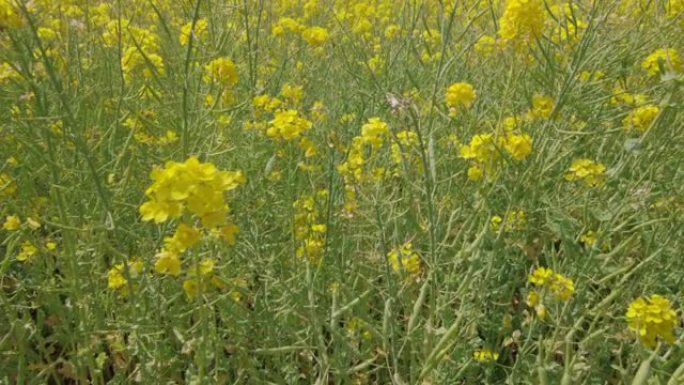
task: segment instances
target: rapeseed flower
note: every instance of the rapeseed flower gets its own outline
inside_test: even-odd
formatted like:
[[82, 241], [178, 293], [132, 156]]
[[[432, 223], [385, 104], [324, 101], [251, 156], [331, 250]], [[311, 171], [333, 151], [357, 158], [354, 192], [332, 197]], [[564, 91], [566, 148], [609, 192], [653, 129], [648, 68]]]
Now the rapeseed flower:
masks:
[[394, 248], [388, 252], [387, 257], [391, 267], [397, 273], [405, 273], [411, 276], [417, 276], [420, 272], [420, 257], [418, 253], [413, 250], [412, 242], [408, 242], [398, 247]]
[[499, 21], [500, 26], [499, 35], [506, 41], [527, 41], [535, 39], [542, 35], [546, 16], [544, 2], [540, 0], [506, 0], [503, 14]]
[[361, 138], [362, 142], [367, 143], [371, 145], [374, 150], [382, 146], [385, 137], [389, 136], [389, 125], [380, 119], [381, 118], [373, 117], [368, 119], [367, 123], [362, 126]]
[[23, 26], [24, 21], [19, 12], [14, 5], [14, 1], [10, 0], [0, 0], [0, 29], [9, 28], [19, 28]]
[[289, 109], [287, 110], [279, 110], [275, 112], [274, 117], [269, 123], [269, 126], [266, 132], [267, 136], [276, 139], [280, 139], [288, 141], [298, 138], [312, 127], [312, 123], [308, 120], [300, 116], [298, 110]]
[[158, 224], [172, 218], [177, 218], [186, 210], [199, 218], [204, 226], [208, 228], [213, 228], [224, 224], [229, 208], [224, 199], [224, 192], [230, 191], [244, 183], [245, 179], [241, 171], [220, 171], [211, 163], [201, 163], [196, 157], [191, 157], [183, 163], [169, 161], [164, 168], [155, 168], [150, 175], [154, 182], [145, 192], [149, 200], [140, 206], [143, 221], [153, 220]]
[[128, 280], [126, 277], [126, 273], [131, 278], [135, 279], [143, 272], [143, 265], [142, 261], [136, 260], [135, 261], [115, 264], [108, 272], [108, 288], [122, 290], [124, 295], [127, 291]]
[[499, 353], [487, 348], [482, 348], [484, 349], [479, 349], [473, 352], [473, 357], [475, 361], [483, 363], [488, 363], [497, 361], [499, 357]]
[[204, 68], [205, 72], [203, 79], [206, 83], [215, 83], [228, 88], [233, 86], [238, 82], [239, 78], [236, 67], [232, 60], [226, 57], [221, 57], [216, 59], [215, 59], [206, 64]]
[[181, 271], [181, 260], [177, 254], [166, 250], [163, 250], [156, 255], [157, 259], [154, 266], [156, 272], [162, 274], [166, 274], [174, 276], [180, 275]]
[[676, 313], [673, 308], [669, 300], [662, 296], [658, 295], [652, 295], [649, 297], [640, 297], [633, 301], [629, 306], [626, 315], [629, 328], [637, 333], [637, 337], [647, 348], [655, 348], [658, 340], [662, 340], [671, 344], [675, 342], [675, 338], [673, 330], [678, 322]]
[[196, 21], [193, 31], [193, 22], [188, 22], [182, 26], [180, 32], [179, 41], [182, 46], [186, 46], [189, 42], [191, 34], [195, 42], [204, 40], [208, 34], [208, 24], [207, 19], [201, 18]]
[[448, 108], [450, 116], [454, 116], [457, 115], [458, 111], [462, 109], [467, 109], [471, 107], [476, 97], [476, 92], [471, 84], [464, 82], [460, 82], [452, 84], [448, 87], [445, 96], [445, 101]]
[[532, 107], [528, 113], [528, 117], [532, 119], [538, 119], [549, 118], [553, 112], [554, 106], [554, 102], [553, 98], [547, 96], [541, 95], [534, 95], [532, 99]]
[[29, 241], [24, 241], [22, 244], [21, 249], [17, 256], [16, 255], [16, 260], [22, 262], [28, 262], [33, 256], [37, 254], [38, 248]]
[[627, 131], [632, 131], [645, 132], [651, 125], [654, 122], [660, 111], [660, 107], [650, 104], [638, 107], [629, 112], [627, 116], [623, 120], [623, 128]]
[[646, 70], [649, 75], [654, 76], [660, 74], [662, 65], [663, 69], [675, 72], [681, 72], [682, 68], [682, 62], [676, 50], [672, 48], [668, 48], [666, 49], [657, 49], [652, 53], [641, 63], [641, 67]]
[[530, 136], [526, 134], [509, 134], [504, 137], [503, 143], [503, 147], [510, 156], [516, 160], [521, 161], [528, 157], [532, 152], [532, 140]]
[[304, 29], [301, 33], [303, 38], [309, 45], [313, 47], [317, 47], [321, 46], [328, 40], [329, 36], [328, 30], [324, 28], [317, 26], [313, 26], [315, 27], [311, 27]]
[[602, 164], [586, 158], [581, 158], [573, 161], [570, 167], [564, 176], [567, 181], [583, 181], [587, 186], [592, 187], [600, 186], [604, 183], [606, 167]]
[[8, 174], [0, 174], [0, 197], [8, 197], [13, 196], [16, 192], [17, 187], [14, 180]]
[[[548, 268], [542, 267], [538, 267], [528, 276], [528, 281], [535, 286], [548, 289], [551, 294], [557, 299], [564, 301], [568, 301], [573, 294], [575, 290], [573, 281], [570, 279]], [[532, 298], [528, 298], [528, 302], [531, 303], [539, 302]]]
[[5, 221], [3, 224], [3, 229], [7, 230], [8, 231], [15, 231], [19, 229], [22, 223], [20, 218], [18, 216], [14, 215], [10, 215], [8, 216], [7, 216]]

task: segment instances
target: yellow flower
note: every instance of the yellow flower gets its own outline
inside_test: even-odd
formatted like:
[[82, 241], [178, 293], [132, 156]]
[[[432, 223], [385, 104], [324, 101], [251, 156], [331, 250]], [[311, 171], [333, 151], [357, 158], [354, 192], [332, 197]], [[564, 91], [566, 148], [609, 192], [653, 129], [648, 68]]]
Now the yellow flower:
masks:
[[467, 171], [467, 175], [468, 179], [475, 182], [481, 180], [484, 174], [483, 170], [480, 167], [476, 166], [470, 166]]
[[388, 260], [393, 270], [398, 273], [404, 272], [410, 275], [415, 276], [420, 273], [420, 257], [417, 252], [413, 251], [412, 244], [413, 243], [407, 242], [400, 247], [392, 249], [387, 255]]
[[383, 69], [385, 65], [385, 61], [382, 57], [378, 55], [375, 55], [369, 59], [367, 63], [368, 66], [372, 73], [377, 74], [379, 74]]
[[448, 87], [445, 96], [445, 101], [451, 116], [455, 116], [459, 109], [466, 108], [464, 109], [470, 108], [476, 97], [476, 92], [471, 84], [462, 82], [452, 84]]
[[218, 276], [214, 275], [215, 260], [211, 258], [205, 258], [199, 262], [198, 266], [189, 270], [188, 275], [188, 279], [184, 280], [182, 284], [184, 290], [188, 298], [191, 299], [197, 296], [200, 290], [200, 289], [205, 292], [209, 290], [208, 282], [219, 288], [224, 288], [225, 284]]
[[538, 291], [534, 290], [530, 290], [527, 295], [526, 302], [526, 304], [530, 307], [534, 307], [538, 305], [541, 301], [540, 295]]
[[660, 110], [658, 106], [649, 104], [635, 108], [623, 119], [623, 126], [626, 131], [630, 131], [635, 130], [639, 132], [645, 132], [651, 125], [659, 114]]
[[239, 79], [236, 67], [232, 60], [226, 57], [221, 57], [211, 61], [205, 65], [204, 70], [205, 73], [203, 79], [207, 83], [216, 83], [226, 87], [231, 87], [237, 83]]
[[9, 215], [11, 216], [7, 216], [5, 221], [2, 228], [8, 231], [14, 231], [19, 229], [22, 223], [19, 217], [15, 215]]
[[383, 139], [389, 135], [389, 125], [377, 117], [373, 117], [368, 119], [367, 123], [364, 124], [361, 129], [361, 137], [363, 142], [368, 143], [375, 149], [379, 148], [383, 144]]
[[288, 32], [298, 32], [304, 29], [304, 28], [300, 23], [293, 19], [288, 17], [281, 17], [273, 26], [271, 32], [273, 36], [278, 37], [283, 35]]
[[308, 120], [299, 116], [298, 111], [290, 109], [288, 110], [277, 110], [273, 119], [269, 122], [269, 126], [266, 132], [267, 136], [273, 138], [287, 140], [287, 141], [298, 138], [312, 127], [312, 123]]
[[295, 85], [290, 83], [286, 83], [281, 87], [280, 94], [282, 96], [288, 100], [294, 105], [298, 105], [302, 99], [304, 95], [304, 91], [303, 86], [299, 85]]
[[29, 216], [26, 220], [27, 225], [33, 230], [36, 230], [40, 228], [41, 227], [41, 223], [34, 219], [30, 217]]
[[246, 279], [241, 277], [238, 277], [231, 280], [230, 283], [233, 288], [229, 294], [233, 301], [237, 302], [241, 302], [243, 297], [243, 293], [248, 289], [248, 283]]
[[13, 179], [7, 174], [0, 174], [0, 197], [8, 197], [13, 196], [16, 192], [17, 187]]
[[127, 273], [130, 278], [136, 279], [143, 270], [143, 265], [141, 261], [137, 260], [131, 262], [115, 264], [108, 272], [108, 288], [113, 289], [123, 289], [125, 290], [128, 283], [126, 276]]
[[460, 148], [460, 157], [466, 159], [471, 159], [483, 163], [487, 162], [498, 157], [498, 152], [493, 134], [478, 134], [473, 137], [468, 145], [462, 145]]
[[494, 53], [494, 51], [498, 48], [498, 44], [495, 37], [487, 35], [484, 35], [475, 43], [474, 47], [475, 51], [479, 53], [485, 57], [487, 57]]
[[559, 299], [563, 301], [567, 301], [575, 293], [574, 284], [572, 280], [561, 275], [556, 273], [550, 283], [550, 289], [553, 294]]
[[179, 256], [175, 253], [163, 250], [156, 255], [157, 259], [154, 266], [156, 272], [162, 274], [166, 274], [174, 276], [178, 276], [181, 271], [181, 262]]
[[22, 262], [28, 262], [36, 253], [37, 255], [38, 249], [29, 241], [24, 241], [22, 244], [21, 250], [17, 256], [16, 255], [16, 260]]
[[593, 72], [587, 71], [582, 71], [579, 75], [579, 80], [583, 81], [584, 82], [597, 81], [601, 80], [605, 77], [605, 73], [600, 70], [598, 70]]
[[564, 176], [567, 181], [572, 181], [581, 180], [588, 186], [593, 187], [602, 185], [604, 182], [606, 167], [602, 164], [586, 158], [580, 158], [582, 159], [577, 159], [572, 162], [571, 166]]
[[[573, 281], [563, 275], [559, 274], [548, 268], [538, 267], [529, 275], [528, 280], [530, 283], [538, 287], [545, 287], [558, 299], [562, 301], [568, 301], [573, 294], [575, 290]], [[533, 297], [531, 299], [528, 293], [528, 303], [533, 304], [540, 302], [538, 293], [535, 290]]]
[[474, 351], [473, 358], [477, 361], [483, 363], [488, 363], [497, 361], [499, 357], [499, 353], [486, 348], [485, 348]]
[[19, 12], [14, 5], [14, 1], [10, 0], [0, 0], [0, 29], [11, 28], [18, 28], [22, 27], [24, 23], [23, 18]]
[[259, 112], [270, 112], [274, 111], [280, 107], [282, 103], [278, 98], [267, 95], [261, 95], [253, 97], [252, 102], [253, 107]]
[[676, 50], [672, 48], [668, 48], [666, 49], [657, 49], [652, 53], [641, 63], [641, 67], [648, 72], [649, 75], [654, 76], [660, 74], [662, 63], [663, 69], [675, 72], [681, 72], [682, 68], [682, 62]]
[[316, 264], [320, 261], [323, 256], [324, 248], [324, 241], [317, 239], [309, 238], [305, 239], [303, 245], [297, 248], [296, 255], [301, 258], [306, 258], [312, 263]]
[[328, 39], [329, 35], [328, 31], [324, 28], [316, 26], [307, 28], [302, 31], [302, 37], [310, 46], [314, 47], [318, 47], [324, 44]]
[[183, 223], [181, 223], [177, 228], [173, 237], [166, 237], [164, 240], [166, 250], [177, 254], [181, 253], [195, 245], [199, 240], [201, 236], [200, 231]]
[[550, 117], [553, 111], [554, 107], [554, 102], [553, 98], [547, 96], [539, 95], [535, 95], [532, 99], [532, 107], [528, 115], [532, 118], [546, 118]]
[[546, 13], [544, 2], [540, 0], [506, 0], [503, 14], [499, 21], [500, 26], [499, 33], [502, 39], [506, 41], [515, 40], [532, 40], [540, 36], [543, 31]]
[[538, 267], [540, 268], [535, 269], [532, 274], [530, 274], [528, 278], [529, 282], [537, 286], [543, 286], [547, 284], [553, 276], [553, 271], [550, 269], [542, 267]]
[[655, 348], [658, 339], [662, 339], [666, 342], [671, 344], [675, 342], [675, 337], [673, 331], [676, 324], [678, 323], [677, 316], [669, 300], [659, 295], [652, 295], [648, 298], [640, 297], [633, 301], [629, 306], [626, 315], [628, 321], [629, 329], [637, 332], [637, 337], [647, 348]]
[[509, 155], [516, 160], [520, 161], [525, 159], [531, 154], [532, 150], [532, 140], [530, 136], [526, 134], [519, 135], [517, 134], [512, 134], [505, 136], [503, 146], [503, 147]]
[[150, 175], [153, 180], [152, 185], [147, 189], [146, 194], [150, 200], [142, 204], [139, 209], [143, 221], [153, 220], [157, 223], [161, 223], [171, 218], [177, 218], [187, 209], [190, 213], [196, 215], [205, 227], [212, 228], [222, 225], [225, 221], [229, 210], [224, 198], [224, 192], [231, 191], [245, 182], [244, 175], [239, 171], [219, 171], [213, 163], [201, 163], [196, 157], [191, 157], [183, 163], [168, 161], [164, 168], [155, 168]]
[[193, 23], [189, 22], [182, 26], [179, 38], [179, 41], [182, 46], [188, 45], [189, 41], [192, 33], [193, 40], [195, 44], [199, 41], [202, 41], [208, 34], [208, 23], [206, 19], [201, 18], [196, 21], [193, 32]]
[[504, 224], [504, 230], [507, 232], [524, 229], [527, 223], [527, 218], [525, 212], [522, 210], [512, 210], [506, 214], [505, 219], [498, 215], [491, 216], [490, 225], [490, 231], [498, 232], [502, 223]]
[[596, 243], [597, 239], [595, 232], [593, 230], [589, 230], [580, 237], [580, 241], [586, 245], [586, 246], [591, 247]]

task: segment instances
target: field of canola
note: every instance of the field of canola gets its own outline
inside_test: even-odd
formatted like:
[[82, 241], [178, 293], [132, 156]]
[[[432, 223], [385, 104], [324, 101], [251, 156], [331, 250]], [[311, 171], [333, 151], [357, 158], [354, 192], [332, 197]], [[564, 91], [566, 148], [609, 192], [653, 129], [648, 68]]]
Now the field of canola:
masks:
[[684, 377], [684, 0], [0, 0], [0, 384], [352, 384], [435, 385], [440, 384], [681, 385]]

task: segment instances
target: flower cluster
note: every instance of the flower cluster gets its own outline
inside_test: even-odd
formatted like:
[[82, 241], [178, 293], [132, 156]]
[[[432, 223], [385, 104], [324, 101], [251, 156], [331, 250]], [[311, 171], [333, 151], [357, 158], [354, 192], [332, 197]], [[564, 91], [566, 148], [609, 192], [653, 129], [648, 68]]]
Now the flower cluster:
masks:
[[479, 181], [485, 174], [492, 179], [496, 173], [502, 153], [506, 153], [514, 160], [521, 161], [527, 158], [532, 152], [532, 140], [530, 136], [526, 134], [519, 134], [507, 132], [498, 137], [491, 133], [474, 135], [469, 144], [461, 146], [459, 152], [461, 158], [469, 160], [475, 164], [468, 169], [468, 179], [475, 181]]
[[654, 122], [660, 111], [660, 107], [650, 104], [640, 106], [630, 111], [623, 121], [623, 129], [628, 132], [634, 131], [641, 132], [645, 132], [652, 124]]
[[420, 273], [421, 262], [419, 254], [413, 250], [412, 242], [407, 242], [399, 247], [396, 247], [389, 251], [387, 255], [388, 262], [394, 271], [399, 274], [406, 274], [411, 278], [416, 278]]
[[543, 303], [543, 299], [546, 294], [550, 294], [554, 299], [562, 301], [568, 301], [575, 292], [574, 284], [572, 280], [548, 268], [542, 267], [537, 267], [528, 278], [528, 282], [537, 288], [529, 291], [527, 297], [527, 305], [535, 309], [537, 315], [543, 320], [546, 316], [546, 308]]
[[402, 130], [396, 134], [396, 139], [391, 142], [390, 149], [390, 157], [394, 167], [393, 176], [399, 176], [401, 167], [404, 163], [413, 165], [413, 169], [421, 173], [421, 165], [420, 158], [414, 155], [411, 150], [418, 148], [419, 144], [418, 134], [416, 132], [408, 130]]
[[137, 279], [143, 270], [143, 263], [139, 259], [124, 263], [118, 263], [112, 266], [107, 275], [108, 281], [108, 288], [116, 290], [120, 290], [123, 295], [126, 295], [128, 291], [129, 279]]
[[529, 275], [529, 282], [538, 287], [547, 287], [553, 295], [559, 300], [566, 301], [571, 297], [574, 292], [574, 285], [572, 280], [561, 275], [548, 268], [540, 267], [533, 271], [533, 273]]
[[473, 352], [473, 357], [475, 361], [483, 363], [489, 363], [497, 361], [499, 357], [499, 353], [487, 348], [482, 348], [484, 349], [479, 349]]
[[564, 177], [567, 181], [583, 181], [587, 186], [592, 187], [601, 186], [605, 181], [605, 175], [606, 167], [602, 164], [586, 158], [582, 158], [578, 159], [575, 159], [566, 173]]
[[324, 28], [317, 26], [307, 28], [302, 31], [302, 37], [310, 46], [315, 47], [320, 47], [328, 40], [329, 36], [328, 30]]
[[224, 199], [224, 192], [231, 191], [245, 182], [244, 175], [239, 171], [220, 171], [211, 163], [202, 163], [195, 157], [191, 157], [182, 163], [170, 161], [162, 168], [155, 168], [150, 175], [154, 183], [144, 192], [150, 200], [140, 205], [140, 212], [144, 221], [154, 220], [157, 224], [180, 217], [186, 210], [199, 218], [204, 226], [208, 228], [214, 228], [225, 223], [229, 208]]
[[544, 26], [546, 16], [544, 2], [540, 0], [506, 0], [503, 16], [499, 20], [500, 26], [499, 35], [506, 41], [521, 41], [532, 40], [541, 36]]
[[15, 194], [17, 189], [16, 184], [13, 178], [7, 174], [2, 173], [4, 174], [0, 174], [0, 197], [4, 197], [4, 198], [12, 196]]
[[448, 87], [445, 96], [445, 100], [446, 104], [449, 109], [449, 116], [456, 116], [460, 110], [464, 110], [470, 108], [476, 97], [476, 92], [471, 84], [462, 82], [452, 84]]
[[308, 120], [300, 116], [297, 110], [290, 109], [286, 110], [280, 110], [276, 111], [273, 119], [269, 122], [269, 126], [266, 132], [267, 136], [272, 138], [285, 140], [287, 141], [295, 139], [301, 136], [312, 127], [312, 123]]
[[[215, 85], [224, 105], [231, 105], [234, 99], [232, 89], [239, 80], [237, 69], [233, 61], [226, 57], [220, 57], [211, 61], [205, 65], [203, 79], [205, 83]], [[214, 95], [207, 95], [205, 103], [211, 106], [214, 102]]]
[[29, 262], [32, 257], [38, 253], [38, 248], [30, 241], [27, 240], [22, 243], [21, 249], [17, 256], [16, 255], [16, 260], [20, 262]]
[[678, 72], [682, 71], [682, 62], [676, 50], [672, 48], [668, 48], [666, 49], [657, 49], [652, 53], [641, 63], [641, 67], [651, 76], [655, 76], [661, 73], [661, 67], [667, 71]]
[[[357, 136], [352, 139], [352, 143], [345, 161], [338, 165], [337, 170], [343, 177], [345, 185], [345, 208], [348, 212], [352, 212], [356, 206], [356, 187], [363, 182], [370, 180], [380, 180], [385, 174], [385, 169], [381, 167], [377, 167], [371, 170], [366, 169], [366, 165], [370, 164], [377, 156], [378, 152], [386, 141], [390, 134], [390, 129], [387, 123], [376, 117], [371, 117], [361, 128], [361, 135]], [[407, 140], [410, 140], [407, 135]]]
[[160, 44], [160, 39], [156, 32], [151, 28], [143, 28], [138, 26], [132, 25], [128, 19], [123, 19], [119, 22], [118, 20], [110, 20], [105, 25], [105, 30], [102, 35], [105, 46], [114, 49], [119, 47], [120, 43], [123, 48], [123, 53], [121, 57], [121, 66], [124, 77], [127, 81], [133, 81], [139, 78], [148, 79], [164, 76], [166, 72]]
[[194, 24], [194, 30], [193, 27], [193, 22], [188, 22], [181, 27], [179, 38], [179, 41], [182, 46], [186, 46], [189, 43], [191, 36], [195, 42], [204, 40], [208, 34], [208, 23], [206, 19], [200, 17]]
[[322, 221], [321, 212], [326, 207], [328, 195], [328, 190], [323, 189], [316, 192], [315, 195], [306, 195], [301, 197], [292, 204], [295, 212], [294, 217], [294, 235], [295, 239], [299, 244], [296, 251], [298, 257], [307, 259], [313, 263], [319, 263], [323, 256], [324, 244], [327, 227]]
[[9, 28], [19, 28], [23, 26], [24, 22], [19, 12], [14, 5], [12, 0], [0, 0], [0, 29]]
[[633, 301], [629, 306], [626, 315], [628, 322], [629, 328], [637, 333], [637, 337], [647, 348], [655, 348], [658, 338], [670, 344], [675, 343], [675, 337], [673, 331], [677, 321], [676, 313], [668, 299], [659, 295], [652, 295], [648, 298], [640, 297]]
[[[150, 174], [154, 182], [145, 192], [149, 200], [140, 206], [143, 221], [153, 220], [157, 223], [181, 217], [186, 211], [194, 221], [194, 217], [214, 235], [221, 238], [229, 244], [234, 244], [238, 229], [236, 225], [228, 222], [229, 207], [225, 201], [224, 193], [232, 190], [244, 183], [245, 179], [240, 171], [220, 171], [212, 163], [202, 163], [194, 156], [181, 163], [170, 161], [162, 168], [157, 168]], [[186, 223], [180, 223], [172, 236], [164, 238], [164, 247], [158, 252], [154, 267], [157, 273], [175, 276], [180, 275], [182, 262], [180, 258], [181, 254], [198, 243], [202, 237], [202, 231]], [[189, 279], [196, 283], [201, 274], [193, 274]]]
[[490, 220], [490, 230], [494, 232], [498, 232], [502, 227], [502, 223], [505, 232], [510, 232], [518, 230], [524, 229], [527, 224], [527, 220], [526, 213], [522, 210], [512, 210], [507, 213], [504, 218], [498, 215], [494, 215]]
[[214, 83], [226, 87], [232, 87], [238, 82], [239, 78], [236, 67], [232, 60], [226, 57], [220, 57], [213, 60], [206, 64], [204, 68], [205, 71], [203, 79], [206, 83]]
[[548, 96], [540, 95], [534, 95], [532, 99], [532, 105], [531, 109], [527, 112], [526, 117], [531, 120], [536, 119], [542, 119], [549, 118], [553, 112], [554, 106], [555, 106], [553, 98]]
[[[580, 19], [581, 10], [575, 3], [569, 2], [558, 4], [551, 4], [549, 8], [552, 17], [547, 19], [547, 24], [550, 31], [549, 35], [552, 41], [557, 44], [566, 43], [574, 44], [581, 39], [581, 33], [587, 26], [586, 22]], [[558, 59], [562, 60], [563, 58], [560, 54]]]
[[329, 40], [330, 34], [328, 30], [320, 26], [313, 26], [307, 27], [295, 19], [288, 17], [282, 17], [273, 24], [271, 31], [271, 35], [275, 37], [288, 37], [294, 34], [299, 34], [306, 43], [313, 48], [320, 48]]
[[[211, 258], [203, 258], [196, 266], [192, 267], [188, 270], [188, 276], [182, 283], [183, 288], [188, 298], [192, 299], [201, 293], [208, 291], [212, 286], [219, 289], [223, 289], [228, 286], [219, 276], [215, 274], [215, 260]], [[235, 298], [233, 293], [231, 293], [231, 297]]]
[[11, 215], [7, 216], [5, 221], [2, 226], [4, 230], [11, 231], [15, 231], [19, 229], [22, 223], [21, 219], [18, 216], [14, 215]]

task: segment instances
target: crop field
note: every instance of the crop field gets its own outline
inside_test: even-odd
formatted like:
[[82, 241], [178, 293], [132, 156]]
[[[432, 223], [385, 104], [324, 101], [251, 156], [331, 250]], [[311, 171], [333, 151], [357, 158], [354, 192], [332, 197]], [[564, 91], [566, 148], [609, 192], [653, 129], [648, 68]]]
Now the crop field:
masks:
[[0, 384], [207, 384], [426, 385], [453, 384], [618, 385], [683, 385], [684, 377], [684, 0], [0, 0]]

